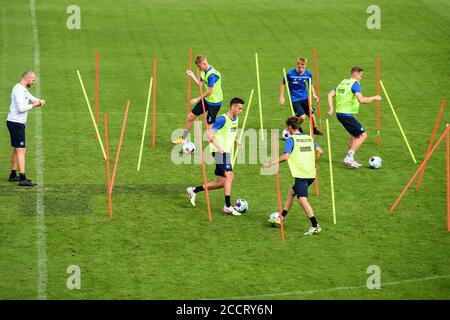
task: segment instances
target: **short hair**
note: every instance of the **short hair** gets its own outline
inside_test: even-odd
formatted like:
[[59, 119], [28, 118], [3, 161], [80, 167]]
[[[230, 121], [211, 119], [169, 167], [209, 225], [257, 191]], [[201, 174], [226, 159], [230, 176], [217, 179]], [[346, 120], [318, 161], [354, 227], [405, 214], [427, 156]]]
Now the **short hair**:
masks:
[[22, 77], [22, 79], [24, 79], [34, 74], [35, 73], [31, 70], [26, 70], [28, 71], [23, 72]]
[[197, 65], [201, 62], [207, 59], [206, 56], [205, 56], [201, 54], [197, 54], [195, 61], [196, 65]]
[[363, 69], [360, 67], [354, 66], [356, 67], [352, 67], [351, 72], [352, 75], [354, 72], [363, 72]]
[[289, 125], [291, 128], [295, 130], [299, 129], [300, 126], [303, 121], [303, 119], [293, 116], [291, 117], [290, 117], [286, 120], [286, 124], [289, 128]]
[[307, 58], [303, 57], [299, 57], [297, 60], [297, 64], [300, 64], [300, 62], [304, 62], [306, 65], [307, 61]]
[[231, 107], [235, 104], [241, 104], [243, 105], [245, 103], [244, 100], [240, 99], [242, 98], [235, 97], [231, 99], [230, 102], [230, 107]]

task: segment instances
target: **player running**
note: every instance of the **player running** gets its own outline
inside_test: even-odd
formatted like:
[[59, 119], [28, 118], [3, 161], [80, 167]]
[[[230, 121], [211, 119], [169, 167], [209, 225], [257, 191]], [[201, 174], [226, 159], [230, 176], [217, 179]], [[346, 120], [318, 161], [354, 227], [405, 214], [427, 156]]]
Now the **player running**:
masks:
[[[221, 86], [221, 76], [220, 72], [210, 65], [209, 65], [206, 57], [202, 55], [197, 55], [195, 62], [200, 70], [200, 79], [197, 79], [193, 72], [190, 69], [185, 72], [194, 80], [197, 85], [203, 84], [203, 96], [205, 111], [208, 111], [207, 122], [210, 125], [214, 123], [219, 110], [223, 101], [223, 94]], [[186, 140], [195, 118], [202, 114], [203, 114], [202, 97], [200, 96], [191, 100], [191, 104], [195, 105], [189, 113], [186, 118], [185, 128], [182, 136], [171, 142], [175, 144], [183, 144]]]
[[359, 67], [353, 67], [351, 70], [351, 75], [350, 79], [344, 79], [336, 88], [329, 92], [328, 97], [329, 110], [327, 114], [332, 115], [334, 107], [334, 102], [333, 98], [336, 97], [336, 115], [339, 121], [350, 134], [350, 138], [348, 144], [348, 152], [343, 161], [347, 165], [352, 168], [358, 168], [362, 166], [353, 159], [356, 152], [361, 146], [367, 138], [367, 134], [362, 126], [353, 115], [358, 113], [360, 104], [368, 104], [374, 101], [380, 101], [381, 97], [378, 95], [370, 97], [365, 97], [362, 95], [359, 81], [362, 79], [363, 69]]
[[[304, 121], [309, 114], [308, 94], [307, 85], [308, 82], [312, 83], [312, 75], [310, 71], [306, 69], [307, 59], [303, 57], [297, 58], [297, 67], [287, 72], [286, 77], [288, 82], [288, 86], [294, 110], [296, 116]], [[285, 87], [285, 80], [283, 77], [280, 87], [280, 96], [279, 101], [281, 105], [285, 105], [285, 99], [284, 95]], [[314, 113], [314, 109], [311, 104], [311, 111], [313, 126], [313, 131], [315, 135], [323, 135], [323, 133], [316, 128], [316, 119]], [[311, 87], [312, 96], [317, 103], [319, 100], [312, 85]]]
[[[234, 177], [231, 162], [231, 156], [233, 152], [235, 140], [238, 143], [237, 139], [238, 117], [241, 113], [243, 109], [244, 101], [239, 98], [233, 98], [230, 102], [230, 108], [228, 112], [217, 118], [217, 121], [213, 124], [212, 128], [207, 131], [207, 136], [211, 143], [210, 147], [212, 154], [216, 162], [216, 170], [215, 168], [216, 181], [206, 183], [209, 190], [224, 188], [225, 201], [225, 205], [223, 209], [224, 213], [237, 216], [241, 214], [232, 207], [231, 202], [232, 181]], [[187, 191], [191, 204], [195, 207], [195, 200], [198, 192], [204, 191], [205, 185], [195, 187], [188, 187]], [[238, 144], [239, 148], [243, 148], [241, 144]]]
[[[286, 140], [284, 154], [278, 160], [278, 164], [287, 161], [292, 175], [295, 179], [293, 187], [289, 189], [287, 199], [282, 213], [283, 221], [293, 204], [296, 195], [299, 203], [302, 206], [311, 223], [311, 227], [303, 234], [308, 235], [313, 235], [321, 232], [321, 228], [317, 221], [312, 208], [308, 200], [308, 187], [314, 182], [316, 174], [316, 167], [323, 154], [322, 150], [313, 140], [309, 135], [304, 134], [299, 131], [300, 126], [303, 120], [293, 117], [287, 119], [286, 124], [291, 137]], [[264, 168], [268, 168], [275, 164], [275, 161], [271, 161], [263, 165]], [[280, 224], [279, 219], [268, 220], [274, 224]]]

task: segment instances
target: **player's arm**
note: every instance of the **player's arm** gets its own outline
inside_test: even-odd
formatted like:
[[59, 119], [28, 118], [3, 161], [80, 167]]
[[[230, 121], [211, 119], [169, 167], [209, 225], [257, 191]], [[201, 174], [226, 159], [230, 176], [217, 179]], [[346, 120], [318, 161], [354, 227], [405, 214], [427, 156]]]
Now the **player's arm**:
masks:
[[211, 143], [216, 147], [218, 152], [221, 153], [223, 153], [223, 149], [221, 145], [217, 143], [217, 140], [215, 138], [215, 133], [216, 131], [212, 128], [208, 130], [207, 131], [207, 137], [210, 143]]
[[27, 100], [23, 94], [22, 90], [14, 90], [13, 95], [14, 99], [16, 102], [18, 109], [19, 113], [23, 113], [41, 105], [39, 99], [33, 97], [34, 101], [32, 105], [28, 104]]
[[186, 70], [186, 73], [189, 74], [187, 75], [191, 77], [198, 86], [200, 86], [201, 83], [199, 79], [197, 79], [197, 78], [193, 72], [191, 71], [193, 70]]
[[357, 98], [359, 103], [362, 104], [369, 104], [373, 102], [374, 101], [381, 101], [381, 97], [378, 95], [370, 97], [364, 97], [361, 92], [356, 92], [358, 93], [355, 93], [356, 98]]
[[316, 94], [316, 92], [314, 86], [313, 84], [312, 86], [312, 80], [311, 83], [311, 90], [312, 96], [316, 102], [316, 103], [319, 102], [319, 98]]
[[328, 115], [332, 116], [334, 109], [334, 98], [336, 94], [335, 88], [328, 93], [328, 104], [329, 108]]
[[315, 148], [315, 159], [316, 167], [318, 163], [321, 159], [323, 155], [323, 149], [322, 151], [321, 147], [317, 146]]
[[290, 155], [289, 153], [283, 153], [277, 160], [273, 160], [263, 164], [263, 168], [269, 168], [274, 165], [277, 164], [287, 161]]
[[279, 101], [280, 105], [284, 105], [285, 103], [285, 99], [284, 95], [285, 89], [285, 85], [284, 80], [282, 80], [280, 86], [280, 92]]
[[208, 87], [207, 91], [203, 93], [203, 96], [200, 96], [191, 100], [191, 103], [194, 104], [198, 103], [202, 98], [202, 97], [205, 98], [209, 96], [213, 93], [214, 87], [215, 82], [217, 82], [219, 78], [216, 75], [212, 74], [208, 77]]

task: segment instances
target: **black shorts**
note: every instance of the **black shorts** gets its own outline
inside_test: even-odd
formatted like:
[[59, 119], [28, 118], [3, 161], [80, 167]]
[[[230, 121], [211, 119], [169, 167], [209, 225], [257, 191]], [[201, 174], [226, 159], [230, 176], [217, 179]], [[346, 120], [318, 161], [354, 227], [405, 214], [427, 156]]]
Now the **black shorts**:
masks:
[[229, 153], [225, 153], [213, 152], [212, 155], [215, 159], [216, 163], [215, 175], [218, 176], [225, 177], [225, 172], [232, 172], [231, 156]]
[[[296, 116], [299, 117], [303, 115], [305, 115], [309, 116], [309, 110], [308, 99], [304, 100], [302, 100], [297, 102], [293, 102], [293, 108]], [[314, 113], [314, 109], [311, 105], [311, 111], [313, 115]]]
[[[208, 113], [207, 116], [207, 120], [208, 124], [212, 124], [215, 122], [218, 112], [219, 111], [221, 106], [214, 106], [210, 104], [205, 100], [204, 99], [205, 111], [209, 112]], [[198, 116], [202, 114], [203, 114], [203, 109], [202, 102], [201, 100], [192, 108], [191, 112], [195, 115]]]
[[315, 179], [313, 178], [295, 178], [295, 182], [292, 188], [295, 193], [297, 196], [298, 197], [308, 197], [308, 187], [313, 183]]
[[10, 135], [11, 142], [11, 146], [15, 148], [24, 148], [26, 147], [25, 140], [25, 128], [26, 128], [25, 124], [8, 121], [6, 121], [7, 127], [9, 131]]
[[350, 134], [355, 137], [358, 137], [364, 133], [365, 133], [365, 130], [359, 122], [351, 115], [346, 115], [336, 114], [337, 117], [339, 121]]

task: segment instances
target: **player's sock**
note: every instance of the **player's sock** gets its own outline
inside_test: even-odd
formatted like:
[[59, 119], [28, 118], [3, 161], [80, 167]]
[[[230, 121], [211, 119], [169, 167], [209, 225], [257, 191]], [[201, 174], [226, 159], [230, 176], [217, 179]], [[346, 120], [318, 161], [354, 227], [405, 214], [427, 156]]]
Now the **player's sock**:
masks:
[[231, 207], [231, 199], [229, 198], [232, 198], [228, 195], [229, 196], [225, 195], [225, 203], [226, 207]]
[[354, 151], [351, 149], [349, 149], [347, 154], [347, 158], [351, 159], [352, 161], [355, 154], [355, 151]]
[[194, 193], [198, 193], [199, 192], [204, 191], [204, 187], [202, 186], [197, 186], [199, 187], [195, 187], [193, 191]]
[[26, 177], [25, 173], [20, 173], [20, 181], [24, 181], [27, 180]]
[[309, 219], [313, 227], [317, 227], [318, 223], [315, 216], [314, 216], [310, 218]]
[[282, 216], [285, 217], [288, 213], [288, 211], [287, 210], [283, 210], [282, 212]]
[[183, 134], [182, 138], [185, 139], [186, 139], [189, 133], [189, 131], [185, 129], [183, 133]]
[[11, 170], [10, 177], [11, 178], [13, 178], [17, 176], [17, 171], [15, 170]]

